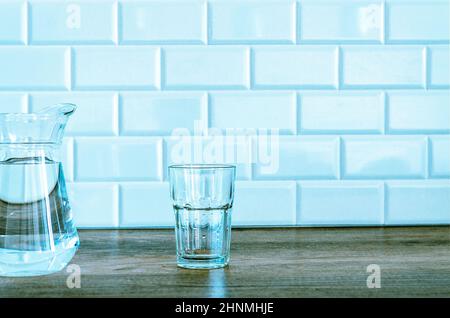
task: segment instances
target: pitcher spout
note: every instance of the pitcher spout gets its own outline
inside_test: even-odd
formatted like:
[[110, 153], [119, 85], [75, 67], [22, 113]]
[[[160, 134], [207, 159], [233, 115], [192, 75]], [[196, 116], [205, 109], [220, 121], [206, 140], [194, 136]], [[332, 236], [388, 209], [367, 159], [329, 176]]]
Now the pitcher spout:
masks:
[[53, 115], [57, 115], [65, 117], [70, 117], [75, 111], [77, 107], [75, 104], [67, 103], [62, 103], [60, 104], [59, 104], [47, 107], [39, 111], [37, 114], [47, 115], [51, 116]]
[[67, 103], [63, 103], [48, 107], [34, 113], [0, 113], [0, 144], [46, 144], [50, 143], [57, 144], [61, 144], [64, 134], [65, 128], [69, 118], [75, 111], [77, 107], [75, 104]]

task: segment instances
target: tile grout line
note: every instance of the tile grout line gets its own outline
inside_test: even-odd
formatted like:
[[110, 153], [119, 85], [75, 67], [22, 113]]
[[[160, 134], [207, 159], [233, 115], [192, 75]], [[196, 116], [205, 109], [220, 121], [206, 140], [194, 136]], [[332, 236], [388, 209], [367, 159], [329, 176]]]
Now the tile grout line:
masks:
[[[207, 132], [212, 125], [211, 120], [211, 99], [212, 97], [210, 91], [207, 91], [206, 94], [206, 105], [205, 109], [206, 125], [206, 130]], [[195, 134], [194, 135], [195, 137]]]
[[430, 136], [427, 136], [426, 139], [426, 154], [425, 158], [426, 162], [426, 168], [425, 179], [432, 179], [430, 178], [431, 174], [431, 154], [432, 156], [431, 149], [431, 140]]
[[116, 183], [117, 189], [117, 208], [118, 212], [117, 221], [117, 227], [120, 228], [122, 223], [122, 200], [122, 186], [120, 182], [118, 182]]
[[78, 152], [78, 139], [75, 135], [73, 138], [72, 152], [73, 168], [73, 183], [79, 182], [77, 175], [78, 175], [78, 164], [76, 161], [77, 156]]
[[295, 0], [293, 3], [293, 7], [294, 13], [293, 11], [293, 16], [294, 24], [293, 22], [294, 34], [294, 45], [298, 45], [299, 43], [299, 33], [300, 27], [299, 22], [299, 18], [298, 14], [299, 14], [300, 7], [299, 3]]
[[296, 136], [301, 135], [301, 104], [300, 106], [301, 100], [300, 93], [296, 91], [294, 91], [295, 103], [295, 134]]
[[387, 24], [388, 23], [387, 16], [388, 12], [386, 11], [388, 10], [387, 5], [385, 0], [383, 0], [383, 2], [381, 4], [381, 15], [380, 13], [381, 19], [381, 44], [384, 46], [386, 44]]
[[424, 88], [427, 92], [429, 89], [429, 80], [430, 82], [429, 73], [429, 50], [428, 46], [425, 46], [423, 49], [423, 58], [422, 56], [423, 61], [422, 74], [423, 78], [422, 79], [424, 87]]
[[74, 87], [73, 72], [74, 74], [73, 55], [73, 48], [70, 46], [69, 45], [68, 58], [67, 56], [68, 61], [66, 61], [66, 65], [65, 66], [68, 72], [66, 80], [68, 80], [69, 91], [73, 91]]
[[246, 80], [247, 84], [247, 88], [244, 90], [248, 91], [251, 91], [252, 89], [253, 83], [252, 83], [254, 79], [253, 78], [253, 62], [252, 64], [253, 59], [252, 48], [251, 46], [247, 46], [246, 49], [246, 57], [247, 61], [246, 66], [248, 74], [248, 79]]
[[26, 93], [26, 98], [25, 103], [26, 101], [25, 108], [26, 112], [29, 113], [31, 112], [31, 106], [30, 108], [31, 102], [31, 95], [30, 93]]
[[25, 45], [28, 46], [29, 46], [31, 29], [31, 25], [30, 20], [31, 22], [30, 7], [30, 3], [27, 1], [26, 0], [24, 5], [25, 7], [24, 14], [23, 18], [24, 18], [23, 24], [24, 30], [23, 32], [25, 37]]
[[254, 170], [254, 165], [253, 161], [254, 157], [255, 157], [253, 152], [254, 142], [252, 138], [248, 138], [248, 144], [249, 142], [248, 148], [250, 149], [246, 149], [249, 151], [249, 163], [250, 167], [249, 172], [249, 176], [248, 181], [254, 181], [254, 173], [253, 168]]
[[159, 91], [166, 91], [166, 57], [165, 50], [163, 47], [159, 47], [159, 68], [158, 66], [159, 72]]
[[122, 123], [121, 117], [122, 119], [121, 112], [121, 96], [120, 92], [114, 92], [113, 102], [114, 104], [114, 121], [115, 137], [123, 136], [122, 135], [122, 128], [121, 121]]
[[300, 181], [295, 181], [296, 186], [295, 193], [295, 225], [298, 226], [300, 225], [300, 217], [301, 211], [300, 207], [301, 197], [300, 199], [301, 193], [301, 188]]
[[344, 140], [342, 136], [337, 137], [339, 138], [338, 159], [338, 168], [339, 166], [338, 172], [338, 176], [337, 180], [343, 180], [344, 172], [345, 166], [344, 168], [344, 163], [345, 149]]
[[343, 74], [343, 68], [342, 49], [341, 45], [339, 45], [337, 46], [336, 57], [336, 64], [335, 70], [337, 74], [335, 79], [337, 83], [336, 84], [336, 88], [339, 92], [342, 88]]
[[387, 93], [385, 92], [387, 91], [382, 91], [383, 107], [383, 135], [388, 135], [389, 127], [388, 129], [389, 123], [389, 98]]
[[121, 26], [121, 21], [120, 14], [119, 9], [120, 11], [120, 5], [119, 1], [115, 1], [113, 7], [113, 21], [114, 19], [113, 28], [113, 36], [115, 44], [115, 46], [119, 46], [121, 38], [120, 31], [122, 29]]
[[203, 23], [206, 25], [202, 28], [205, 28], [206, 26], [205, 38], [203, 39], [206, 46], [209, 46], [210, 39], [209, 39], [212, 34], [212, 31], [210, 25], [210, 6], [209, 1], [205, 0], [204, 2], [205, 10], [204, 14]]
[[[160, 163], [160, 167], [157, 168], [160, 170], [161, 176], [160, 180], [157, 181], [159, 182], [164, 182], [169, 177], [167, 172], [166, 169], [164, 169], [166, 166], [166, 160], [168, 163], [168, 155], [166, 152], [166, 141], [164, 137], [161, 137], [159, 143], [159, 148], [160, 155], [159, 153]], [[167, 173], [167, 177], [166, 179], [166, 175]]]
[[[158, 47], [157, 50], [157, 67], [156, 71], [158, 79], [158, 82], [156, 91], [162, 91], [163, 89], [163, 83], [162, 85], [163, 77], [163, 72], [162, 74], [163, 68], [163, 54], [162, 47]], [[165, 72], [165, 67], [164, 70]]]
[[116, 183], [115, 181], [113, 186], [115, 191], [114, 199], [115, 213], [116, 214], [114, 218], [114, 227], [116, 228], [120, 228], [120, 213], [121, 215], [120, 206], [120, 183], [118, 180]]
[[382, 197], [382, 212], [383, 210], [382, 216], [382, 220], [381, 225], [386, 225], [386, 219], [388, 200], [388, 195], [387, 190], [388, 192], [386, 181], [383, 181], [382, 184], [383, 188]]
[[254, 48], [251, 46], [249, 46], [249, 68], [249, 86], [248, 90], [254, 90], [254, 57], [255, 59]]

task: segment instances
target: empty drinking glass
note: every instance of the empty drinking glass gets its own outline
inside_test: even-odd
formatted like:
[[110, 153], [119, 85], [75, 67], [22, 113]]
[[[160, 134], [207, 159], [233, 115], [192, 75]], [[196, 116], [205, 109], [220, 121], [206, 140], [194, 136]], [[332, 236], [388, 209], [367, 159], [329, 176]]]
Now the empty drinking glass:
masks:
[[201, 164], [197, 165], [173, 165], [169, 167], [170, 187], [176, 221], [177, 260], [178, 266], [193, 269], [207, 269], [220, 268], [228, 265], [230, 257], [231, 227], [231, 216], [234, 194], [235, 166], [229, 165], [216, 165]]

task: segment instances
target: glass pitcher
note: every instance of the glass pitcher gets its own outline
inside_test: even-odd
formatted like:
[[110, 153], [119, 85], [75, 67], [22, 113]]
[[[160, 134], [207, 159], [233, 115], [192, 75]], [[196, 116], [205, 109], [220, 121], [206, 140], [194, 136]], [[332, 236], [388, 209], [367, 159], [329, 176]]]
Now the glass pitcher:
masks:
[[63, 269], [73, 257], [79, 245], [79, 238], [73, 222], [71, 209], [68, 200], [61, 159], [61, 145], [65, 127], [70, 116], [74, 113], [76, 106], [72, 104], [60, 104], [35, 113], [0, 113], [0, 276], [33, 276], [49, 274]]

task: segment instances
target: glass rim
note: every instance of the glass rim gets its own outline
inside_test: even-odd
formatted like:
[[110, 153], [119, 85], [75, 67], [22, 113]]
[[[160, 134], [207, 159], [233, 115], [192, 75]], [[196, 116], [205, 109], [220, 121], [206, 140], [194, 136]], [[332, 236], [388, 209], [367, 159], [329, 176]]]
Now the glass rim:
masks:
[[0, 112], [0, 120], [8, 122], [15, 122], [26, 121], [24, 122], [33, 121], [54, 119], [58, 117], [64, 117], [69, 116], [73, 114], [77, 108], [76, 104], [68, 103], [59, 103], [53, 106], [45, 108], [38, 112], [34, 112], [24, 113], [16, 112], [8, 113]]
[[236, 169], [236, 165], [226, 164], [173, 164], [168, 167], [169, 169], [194, 170], [201, 170], [220, 169], [230, 169], [234, 170]]

